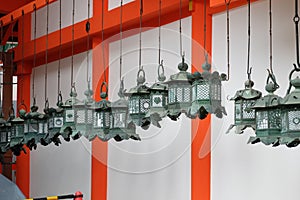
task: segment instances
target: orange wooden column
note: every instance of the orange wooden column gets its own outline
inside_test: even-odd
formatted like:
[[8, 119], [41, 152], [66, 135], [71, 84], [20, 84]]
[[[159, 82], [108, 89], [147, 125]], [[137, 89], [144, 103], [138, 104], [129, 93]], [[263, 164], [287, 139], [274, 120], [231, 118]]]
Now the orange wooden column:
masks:
[[[22, 67], [22, 61], [17, 64], [17, 72], [14, 74], [18, 76], [17, 99], [17, 106], [23, 102], [26, 106], [28, 112], [30, 108], [30, 88], [32, 66], [32, 62], [24, 62], [24, 64]], [[16, 164], [16, 183], [26, 197], [29, 197], [30, 189], [30, 152], [28, 148], [26, 148], [27, 154], [21, 153], [21, 155], [17, 157]], [[24, 41], [22, 41], [22, 19], [19, 20], [18, 35], [18, 40], [20, 48], [24, 42], [30, 41], [31, 29], [31, 15], [24, 15], [24, 29], [27, 31], [24, 31]]]
[[[211, 144], [211, 138], [210, 125], [211, 119], [209, 115], [205, 120], [196, 119], [192, 121], [192, 132], [193, 136], [191, 157], [192, 175], [192, 200], [210, 200], [210, 178], [211, 156], [210, 152]], [[203, 0], [193, 0], [192, 25], [192, 40], [193, 38], [192, 47], [192, 71], [198, 70], [200, 71], [201, 66], [204, 61], [203, 45], [204, 43], [204, 5]], [[212, 19], [210, 14], [206, 16], [207, 21], [206, 48], [209, 54], [211, 53], [211, 49]], [[209, 0], [207, 0], [207, 9], [209, 5]]]

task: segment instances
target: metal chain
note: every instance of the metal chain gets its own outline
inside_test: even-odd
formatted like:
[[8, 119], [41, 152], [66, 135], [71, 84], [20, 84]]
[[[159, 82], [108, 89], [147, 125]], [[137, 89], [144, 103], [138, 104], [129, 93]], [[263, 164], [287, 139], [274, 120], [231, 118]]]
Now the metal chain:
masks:
[[58, 67], [58, 71], [57, 73], [58, 77], [57, 81], [58, 87], [57, 89], [58, 95], [59, 96], [61, 92], [61, 84], [60, 80], [61, 76], [61, 65], [62, 49], [62, 0], [59, 0], [59, 31], [60, 35], [59, 40], [59, 54]]
[[123, 44], [123, 40], [122, 42], [123, 38], [123, 0], [121, 0], [120, 7], [120, 74], [119, 78], [121, 82], [122, 76], [122, 60]]
[[[3, 42], [3, 37], [4, 27], [2, 19], [0, 22], [1, 30], [1, 37], [0, 35], [1, 39], [1, 45]], [[4, 45], [2, 45], [2, 51], [1, 52], [3, 53], [4, 51]], [[2, 58], [3, 59], [2, 55], [4, 54], [2, 54], [1, 55], [1, 59], [3, 62]]]
[[139, 24], [140, 22], [139, 31], [139, 69], [142, 69], [142, 23], [143, 7], [143, 0], [140, 0], [140, 19]]
[[273, 52], [272, 54], [273, 50], [272, 43], [273, 43], [272, 38], [272, 5], [271, 1], [273, 0], [269, 0], [269, 29], [270, 45], [270, 66], [269, 71], [270, 69], [271, 74], [273, 74], [273, 60], [272, 62], [273, 56]]
[[227, 33], [227, 37], [226, 35], [227, 39], [227, 76], [226, 80], [228, 81], [230, 76], [230, 24], [229, 11], [229, 7], [231, 0], [229, 0], [227, 3], [227, 0], [225, 0], [226, 8], [226, 9], [227, 27], [226, 25]]
[[[23, 75], [24, 71], [24, 43], [25, 45], [24, 38], [24, 19], [25, 13], [24, 15], [24, 10], [22, 10], [22, 36], [21, 34], [22, 40], [22, 54], [21, 69], [21, 81], [22, 87], [20, 88], [23, 88], [24, 82], [24, 73]], [[21, 90], [21, 101], [24, 102], [23, 95], [23, 90]]]
[[73, 0], [72, 9], [72, 40], [71, 55], [71, 88], [74, 87], [74, 79], [73, 81], [74, 77], [73, 78], [74, 74], [73, 76], [74, 72], [74, 27], [75, 23], [74, 25], [75, 17], [75, 0]]
[[36, 59], [36, 41], [37, 27], [36, 22], [37, 24], [36, 6], [36, 4], [34, 4], [34, 52], [33, 65], [32, 80], [33, 78], [32, 83], [32, 98], [34, 101], [35, 97], [35, 75]]
[[206, 13], [207, 2], [208, 1], [204, 0], [204, 10], [203, 14], [204, 12], [204, 18], [203, 16], [204, 22], [204, 26], [203, 24], [204, 32], [204, 44], [203, 42], [204, 52], [205, 62], [209, 61], [208, 60], [207, 56], [208, 57], [206, 50], [206, 34], [207, 30], [206, 17], [207, 14]]
[[246, 0], [248, 1], [248, 44], [247, 59], [247, 72], [249, 81], [251, 79], [251, 75], [250, 60], [250, 37], [251, 23], [250, 18], [251, 20], [250, 10], [251, 6], [249, 5], [251, 4], [250, 0]]
[[89, 47], [90, 39], [90, 0], [88, 0], [88, 17], [86, 26], [87, 38], [87, 64], [86, 73], [86, 77], [88, 88], [90, 88], [90, 83], [89, 68], [89, 62], [90, 64], [89, 60], [90, 46]]
[[47, 100], [47, 84], [48, 74], [47, 76], [48, 70], [48, 44], [49, 22], [49, 4], [48, 0], [46, 2], [46, 43], [45, 60], [45, 103]]
[[102, 18], [101, 33], [101, 40], [102, 38], [101, 43], [102, 52], [103, 68], [104, 78], [104, 82], [106, 82], [106, 61], [105, 56], [104, 41], [104, 0], [102, 0]]
[[295, 15], [293, 19], [293, 20], [295, 24], [296, 41], [296, 52], [297, 62], [297, 66], [295, 66], [295, 69], [300, 70], [299, 52], [299, 26], [298, 28], [299, 22], [298, 7], [298, 0], [295, 0]]
[[159, 0], [159, 25], [158, 23], [159, 29], [159, 38], [158, 36], [159, 41], [157, 42], [159, 42], [159, 46], [158, 59], [158, 64], [162, 63], [161, 62], [161, 10], [162, 2], [163, 1]]
[[180, 54], [182, 58], [184, 53], [183, 52], [182, 37], [182, 0], [180, 0], [180, 4], [179, 15], [179, 27], [180, 37], [179, 35], [180, 39]]

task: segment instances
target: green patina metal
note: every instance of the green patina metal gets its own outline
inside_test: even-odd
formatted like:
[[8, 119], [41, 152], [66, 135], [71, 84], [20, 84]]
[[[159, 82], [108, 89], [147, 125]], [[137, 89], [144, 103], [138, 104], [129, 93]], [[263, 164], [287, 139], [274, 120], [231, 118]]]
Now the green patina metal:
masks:
[[[25, 149], [23, 149], [24, 139], [24, 128], [25, 124], [24, 123], [25, 121], [20, 117], [15, 118], [14, 112], [13, 110], [10, 114], [10, 116], [8, 122], [9, 123], [11, 124], [11, 136], [9, 146], [13, 153], [13, 154], [17, 156], [20, 155], [21, 151]], [[22, 109], [19, 111], [19, 115], [23, 117], [26, 115], [26, 111]]]
[[176, 74], [170, 76], [170, 78], [166, 83], [168, 86], [168, 116], [173, 120], [177, 120], [181, 113], [185, 113], [187, 114], [190, 108], [191, 104], [191, 84], [189, 78], [192, 74], [188, 72], [186, 72], [189, 66], [185, 63], [184, 56], [182, 56], [182, 62], [178, 64], [178, 68], [180, 72]]

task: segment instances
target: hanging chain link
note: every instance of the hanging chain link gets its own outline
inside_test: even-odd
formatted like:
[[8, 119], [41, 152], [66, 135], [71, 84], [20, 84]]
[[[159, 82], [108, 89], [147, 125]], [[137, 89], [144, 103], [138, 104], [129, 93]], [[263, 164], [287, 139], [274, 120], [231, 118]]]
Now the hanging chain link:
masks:
[[203, 41], [204, 53], [205, 61], [207, 64], [208, 60], [208, 57], [206, 49], [206, 42], [207, 26], [206, 21], [207, 21], [206, 17], [207, 13], [206, 14], [207, 10], [207, 2], [208, 1], [204, 0], [204, 13], [203, 11], [204, 15], [203, 17], [204, 21], [203, 29], [204, 31], [204, 43]]
[[226, 32], [227, 44], [227, 75], [226, 80], [228, 81], [230, 77], [230, 21], [229, 12], [229, 8], [231, 1], [232, 0], [226, 1], [228, 0], [225, 0], [226, 8], [226, 19], [227, 23], [226, 30], [227, 34]]
[[[25, 23], [24, 19], [25, 13], [24, 15], [24, 10], [22, 10], [22, 36], [21, 34], [22, 40], [22, 54], [21, 69], [21, 88], [23, 88], [24, 84], [24, 44], [25, 46], [24, 37], [24, 23]], [[23, 104], [24, 100], [23, 95], [23, 90], [21, 90], [21, 101]]]
[[180, 0], [180, 4], [179, 15], [179, 30], [180, 36], [179, 34], [180, 40], [180, 56], [183, 57], [184, 55], [183, 51], [182, 38], [182, 0]]
[[139, 24], [140, 22], [139, 27], [139, 70], [142, 69], [142, 23], [143, 7], [143, 0], [140, 0], [140, 17]]
[[60, 80], [61, 76], [61, 65], [62, 49], [62, 0], [59, 0], [59, 35], [60, 33], [59, 40], [59, 53], [58, 68], [58, 72], [57, 73], [58, 77], [57, 81], [58, 87], [57, 89], [58, 95], [58, 98], [61, 93], [61, 84]]
[[269, 49], [270, 53], [270, 65], [269, 69], [271, 74], [273, 74], [273, 49], [272, 45], [273, 47], [272, 42], [273, 44], [272, 35], [272, 5], [271, 0], [269, 0], [269, 29], [270, 47], [269, 46], [270, 50]]
[[35, 3], [33, 7], [34, 11], [34, 56], [33, 60], [32, 81], [32, 98], [34, 102], [35, 96], [35, 75], [36, 59], [36, 41], [37, 27], [36, 22], [37, 24], [36, 6], [36, 5]]
[[102, 0], [102, 18], [101, 33], [101, 46], [102, 54], [103, 68], [104, 78], [104, 82], [106, 82], [106, 61], [105, 56], [104, 41], [104, 0]]
[[45, 102], [49, 101], [48, 100], [47, 95], [47, 85], [48, 73], [47, 75], [48, 71], [48, 43], [49, 27], [49, 4], [48, 0], [46, 2], [46, 43], [45, 60]]
[[158, 21], [159, 25], [158, 23], [159, 31], [159, 35], [158, 39], [159, 45], [158, 60], [158, 64], [160, 65], [162, 63], [161, 58], [161, 10], [162, 2], [163, 1], [159, 0], [159, 17]]
[[87, 62], [86, 75], [86, 79], [88, 88], [90, 88], [90, 78], [91, 80], [89, 72], [90, 63], [89, 59], [90, 47], [90, 0], [88, 0], [88, 17], [86, 25], [87, 39]]
[[248, 79], [251, 80], [251, 75], [250, 60], [250, 42], [251, 36], [250, 38], [251, 28], [251, 12], [250, 14], [251, 9], [250, 11], [251, 5], [249, 4], [251, 4], [250, 0], [246, 0], [248, 1], [248, 43], [247, 58], [247, 69]]
[[120, 73], [119, 78], [121, 82], [122, 79], [122, 64], [123, 60], [122, 62], [123, 45], [123, 0], [121, 0], [120, 5]]
[[74, 74], [74, 38], [75, 32], [74, 33], [75, 20], [75, 0], [73, 0], [72, 9], [72, 40], [71, 55], [71, 87], [72, 89], [75, 85], [74, 80], [74, 76], [73, 78]]

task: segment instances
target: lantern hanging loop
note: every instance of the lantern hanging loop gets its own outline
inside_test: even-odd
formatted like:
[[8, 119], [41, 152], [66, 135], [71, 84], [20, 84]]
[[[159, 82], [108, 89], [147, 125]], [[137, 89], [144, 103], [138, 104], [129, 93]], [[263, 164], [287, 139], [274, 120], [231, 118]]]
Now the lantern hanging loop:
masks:
[[[106, 82], [102, 82], [100, 89], [100, 97], [103, 99], [107, 98], [108, 94], [108, 86]], [[104, 90], [105, 87], [105, 92]]]
[[158, 80], [162, 82], [166, 80], [166, 76], [164, 74], [165, 70], [163, 64], [163, 60], [161, 60], [160, 64], [159, 64], [157, 72], [158, 72]]
[[142, 66], [138, 71], [137, 76], [137, 83], [138, 85], [142, 85], [145, 81], [145, 72]]

